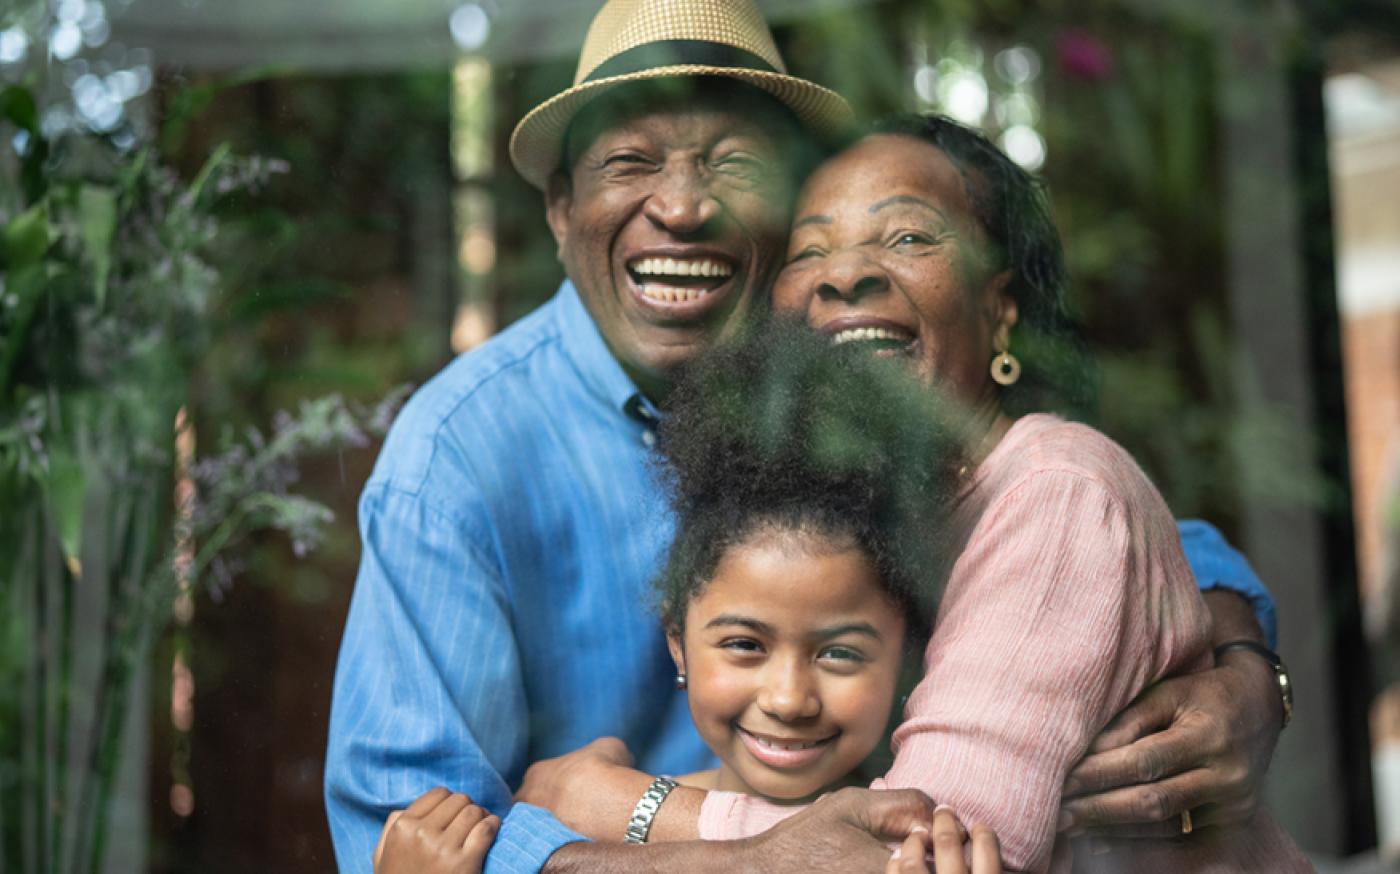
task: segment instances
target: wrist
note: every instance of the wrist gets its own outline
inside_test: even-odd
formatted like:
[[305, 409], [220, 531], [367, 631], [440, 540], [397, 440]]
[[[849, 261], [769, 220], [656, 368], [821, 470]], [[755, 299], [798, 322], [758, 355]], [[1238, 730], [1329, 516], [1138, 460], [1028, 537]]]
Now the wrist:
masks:
[[1211, 616], [1211, 646], [1215, 648], [1232, 641], [1249, 640], [1262, 644], [1266, 641], [1252, 605], [1243, 595], [1228, 589], [1213, 589], [1202, 594]]
[[1285, 727], [1291, 719], [1293, 704], [1293, 690], [1290, 676], [1282, 660], [1278, 655], [1254, 640], [1245, 639], [1226, 642], [1216, 647], [1214, 653], [1217, 666], [1224, 667], [1248, 677], [1251, 688], [1266, 688], [1271, 712], [1279, 722], [1280, 728]]

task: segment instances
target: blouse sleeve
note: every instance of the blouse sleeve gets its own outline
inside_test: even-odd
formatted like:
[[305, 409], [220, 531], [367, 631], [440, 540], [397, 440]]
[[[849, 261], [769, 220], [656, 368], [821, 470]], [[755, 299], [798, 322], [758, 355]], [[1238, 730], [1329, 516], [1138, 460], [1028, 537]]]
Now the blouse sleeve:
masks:
[[[895, 762], [889, 774], [875, 788], [920, 788], [938, 802], [951, 804], [965, 823], [987, 823], [997, 831], [1008, 868], [1036, 872], [1049, 866], [1063, 779], [1101, 728], [1145, 686], [1201, 653], [1208, 635], [1208, 617], [1194, 585], [1166, 507], [1144, 479], [1145, 494], [1123, 495], [1103, 480], [1077, 471], [1041, 470], [1026, 475], [988, 507], [954, 566], [925, 659], [925, 675], [909, 699], [904, 721], [894, 735]], [[714, 810], [701, 812], [702, 837], [736, 837], [761, 831], [779, 818], [761, 799], [727, 799], [712, 792]]]

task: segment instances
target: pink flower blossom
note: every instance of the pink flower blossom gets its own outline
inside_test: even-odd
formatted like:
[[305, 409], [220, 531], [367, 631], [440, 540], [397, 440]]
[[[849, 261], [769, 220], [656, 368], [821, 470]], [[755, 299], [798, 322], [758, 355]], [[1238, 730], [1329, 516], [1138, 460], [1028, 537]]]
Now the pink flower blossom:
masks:
[[1102, 81], [1112, 74], [1114, 67], [1114, 58], [1107, 45], [1099, 38], [1090, 32], [1082, 30], [1066, 30], [1059, 35], [1056, 42], [1057, 55], [1061, 69], [1070, 77], [1092, 82]]

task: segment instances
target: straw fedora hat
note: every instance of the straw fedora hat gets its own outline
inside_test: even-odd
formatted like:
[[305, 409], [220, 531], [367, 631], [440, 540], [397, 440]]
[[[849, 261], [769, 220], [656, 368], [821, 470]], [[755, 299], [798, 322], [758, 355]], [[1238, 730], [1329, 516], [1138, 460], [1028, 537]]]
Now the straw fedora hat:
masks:
[[508, 148], [513, 164], [525, 179], [541, 190], [560, 163], [564, 136], [571, 120], [586, 104], [618, 85], [666, 77], [712, 76], [733, 78], [769, 93], [788, 107], [802, 124], [818, 136], [836, 133], [852, 120], [847, 101], [829, 89], [787, 74], [768, 27], [753, 0], [608, 0], [592, 21], [582, 47], [573, 86], [532, 109], [515, 128]]

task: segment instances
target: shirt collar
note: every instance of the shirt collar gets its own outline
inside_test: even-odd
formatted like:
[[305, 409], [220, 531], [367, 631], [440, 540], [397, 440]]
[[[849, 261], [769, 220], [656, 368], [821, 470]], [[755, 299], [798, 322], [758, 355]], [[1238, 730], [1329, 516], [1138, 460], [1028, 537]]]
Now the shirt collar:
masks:
[[612, 408], [645, 425], [655, 424], [657, 412], [653, 404], [641, 393], [611, 352], [591, 315], [583, 304], [576, 288], [570, 280], [565, 279], [556, 295], [559, 330], [563, 347], [574, 363], [585, 385]]

